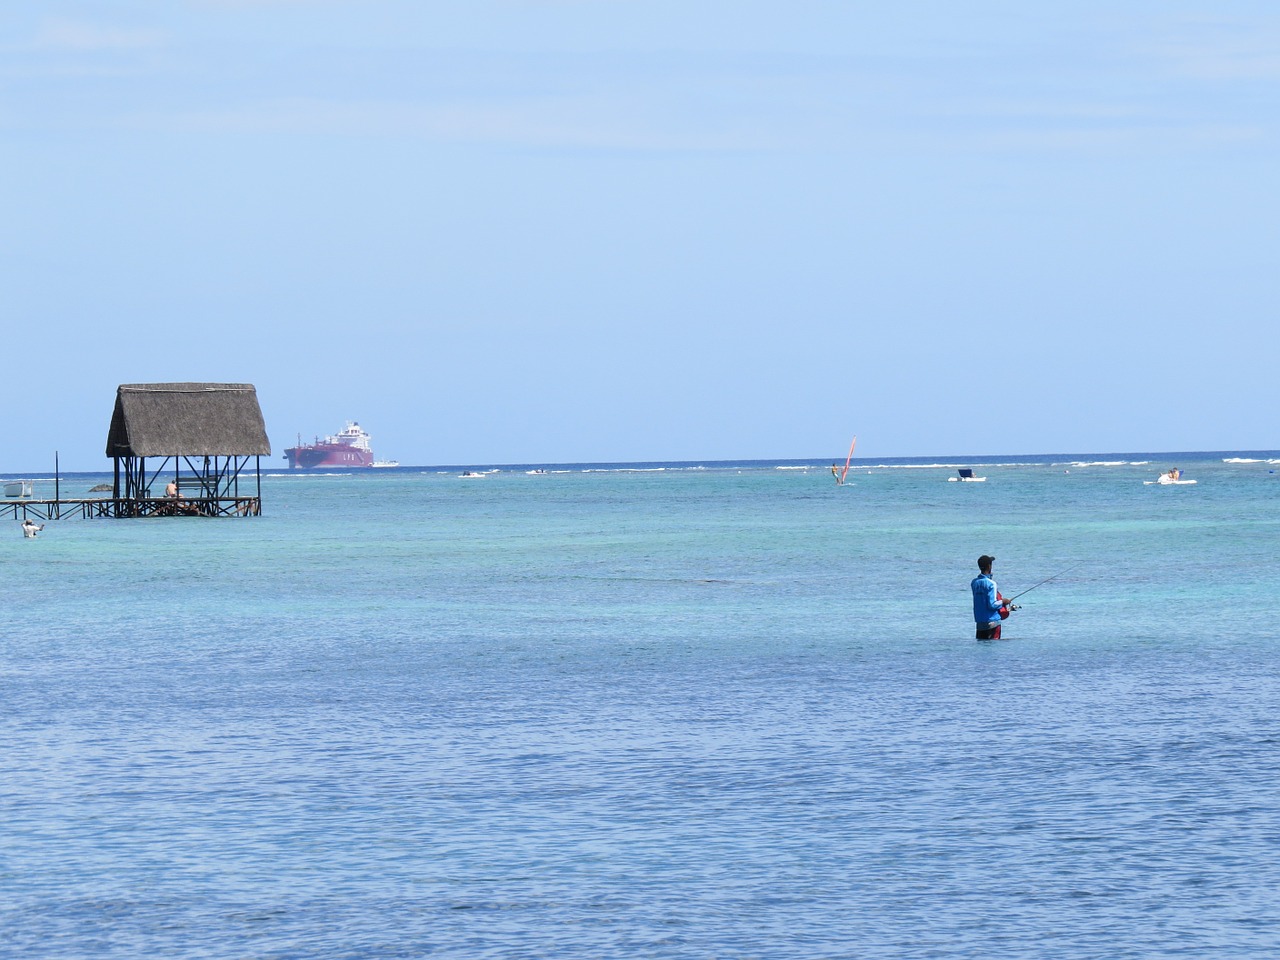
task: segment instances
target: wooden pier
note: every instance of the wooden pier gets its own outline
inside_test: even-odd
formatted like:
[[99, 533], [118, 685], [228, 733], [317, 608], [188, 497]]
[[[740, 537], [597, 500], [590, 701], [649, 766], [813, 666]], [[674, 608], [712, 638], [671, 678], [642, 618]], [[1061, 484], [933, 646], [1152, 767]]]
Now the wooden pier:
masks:
[[188, 383], [120, 384], [105, 451], [115, 464], [111, 498], [97, 500], [47, 502], [47, 510], [81, 511], [81, 516], [140, 517], [199, 517], [258, 516], [261, 512], [261, 456], [269, 456], [271, 451], [254, 386], [247, 384]]
[[102, 518], [259, 516], [261, 512], [261, 498], [256, 496], [135, 497], [131, 498], [105, 496], [88, 498], [60, 499], [10, 498], [0, 499], [0, 519], [45, 521], [49, 520]]
[[252, 384], [218, 383], [120, 384], [107, 438], [106, 455], [113, 460], [113, 482], [88, 492], [111, 490], [109, 495], [62, 499], [56, 475], [53, 499], [35, 498], [30, 480], [6, 481], [5, 497], [0, 498], [0, 520], [55, 520], [77, 518], [234, 517], [261, 515], [261, 458], [272, 453], [255, 390]]

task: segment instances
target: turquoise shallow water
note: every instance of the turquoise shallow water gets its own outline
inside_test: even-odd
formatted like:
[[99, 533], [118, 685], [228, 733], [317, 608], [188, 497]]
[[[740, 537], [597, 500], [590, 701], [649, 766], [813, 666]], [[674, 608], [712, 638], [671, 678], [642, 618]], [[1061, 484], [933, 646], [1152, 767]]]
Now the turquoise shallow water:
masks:
[[[176, 957], [1274, 957], [1280, 948], [1280, 809], [1273, 792], [1280, 770], [1280, 575], [1275, 558], [1280, 489], [1270, 456], [1179, 455], [1176, 461], [1130, 455], [974, 465], [986, 484], [947, 483], [956, 465], [861, 464], [838, 489], [823, 464], [751, 464], [636, 470], [499, 471], [476, 481], [433, 469], [265, 478], [262, 518], [55, 522], [35, 541], [0, 538], [8, 617], [0, 655], [0, 922], [3, 957]], [[1025, 596], [1001, 643], [974, 643], [967, 584], [987, 551], [1006, 595], [1066, 571]], [[1142, 484], [1172, 464], [1200, 482], [1172, 489]]]

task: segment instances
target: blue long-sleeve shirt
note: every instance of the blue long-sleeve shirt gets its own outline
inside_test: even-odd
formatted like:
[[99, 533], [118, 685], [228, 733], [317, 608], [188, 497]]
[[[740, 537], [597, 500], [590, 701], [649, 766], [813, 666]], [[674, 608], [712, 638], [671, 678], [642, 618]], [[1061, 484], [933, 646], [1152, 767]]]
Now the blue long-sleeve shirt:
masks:
[[973, 596], [974, 616], [975, 622], [981, 624], [997, 622], [1001, 619], [999, 612], [1001, 604], [999, 600], [997, 587], [993, 579], [988, 574], [982, 573], [971, 582]]

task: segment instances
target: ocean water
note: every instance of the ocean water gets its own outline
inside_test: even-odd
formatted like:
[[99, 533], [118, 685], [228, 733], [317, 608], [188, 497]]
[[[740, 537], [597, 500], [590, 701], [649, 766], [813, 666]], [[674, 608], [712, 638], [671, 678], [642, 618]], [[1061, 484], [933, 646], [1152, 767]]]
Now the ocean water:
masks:
[[[1023, 462], [859, 461], [839, 487], [823, 462], [505, 468], [473, 480], [439, 468], [264, 477], [264, 515], [245, 519], [66, 520], [50, 523], [38, 540], [0, 537], [6, 615], [0, 660], [0, 957], [115, 958], [709, 958], [1268, 958], [1280, 955], [1280, 669], [1279, 454], [1188, 454], [1037, 457]], [[980, 553], [996, 554], [995, 576], [1006, 596], [1031, 587], [998, 643], [974, 642], [969, 585]], [[1144, 484], [1173, 465], [1198, 484], [1170, 488]], [[102, 477], [62, 478], [63, 495], [78, 495]], [[947, 482], [957, 466], [973, 466], [985, 483]]]

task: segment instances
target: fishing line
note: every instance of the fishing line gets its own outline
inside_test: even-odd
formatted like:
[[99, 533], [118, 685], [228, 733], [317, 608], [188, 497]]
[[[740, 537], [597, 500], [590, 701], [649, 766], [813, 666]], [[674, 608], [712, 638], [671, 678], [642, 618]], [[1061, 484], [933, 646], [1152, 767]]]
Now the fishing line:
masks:
[[1006, 602], [1011, 602], [1042, 585], [1049, 582], [1082, 565], [1085, 561], [1080, 561], [1029, 587], [1013, 597], [1007, 598]]

